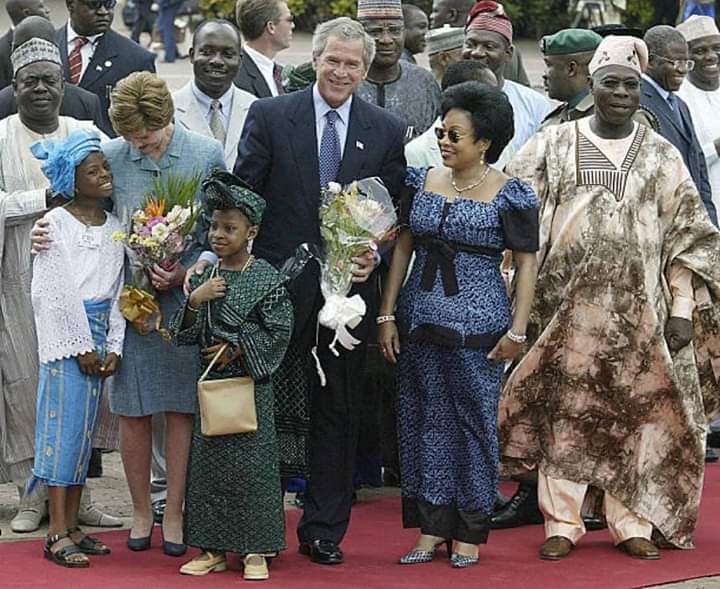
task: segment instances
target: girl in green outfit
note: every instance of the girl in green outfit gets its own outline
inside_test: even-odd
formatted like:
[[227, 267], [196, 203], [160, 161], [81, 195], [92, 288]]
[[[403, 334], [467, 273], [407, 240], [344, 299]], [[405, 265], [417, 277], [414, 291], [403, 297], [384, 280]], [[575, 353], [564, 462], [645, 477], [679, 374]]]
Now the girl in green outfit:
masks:
[[293, 310], [283, 283], [287, 278], [265, 261], [248, 254], [248, 242], [256, 236], [265, 206], [263, 199], [245, 187], [239, 179], [226, 172], [214, 172], [203, 184], [208, 212], [211, 216], [209, 243], [220, 261], [202, 274], [191, 279], [191, 296], [171, 321], [171, 330], [179, 345], [200, 345], [202, 366], [206, 367], [223, 345], [229, 344], [209, 374], [210, 380], [250, 375], [254, 379], [258, 428], [256, 432], [208, 437], [201, 434], [200, 415], [196, 413], [189, 461], [185, 513], [185, 539], [188, 544], [201, 548], [204, 552], [179, 569], [182, 574], [199, 575], [226, 570], [226, 551], [244, 555], [244, 578], [257, 580], [270, 578], [264, 555], [286, 549], [283, 505], [278, 462], [278, 453], [273, 411], [273, 393], [270, 377], [283, 359], [292, 330]]

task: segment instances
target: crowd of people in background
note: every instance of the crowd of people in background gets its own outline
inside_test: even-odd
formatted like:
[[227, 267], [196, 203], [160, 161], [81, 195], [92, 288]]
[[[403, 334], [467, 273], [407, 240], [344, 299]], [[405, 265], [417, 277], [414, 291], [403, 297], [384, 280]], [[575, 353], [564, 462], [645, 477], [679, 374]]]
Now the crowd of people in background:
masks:
[[[542, 38], [545, 95], [531, 87], [509, 14], [494, 0], [434, 0], [431, 14], [401, 0], [359, 0], [355, 18], [338, 17], [316, 25], [307, 64], [282, 67], [276, 60], [291, 45], [295, 21], [286, 0], [237, 0], [235, 20], [207, 19], [195, 28], [188, 53], [192, 79], [174, 93], [156, 72], [155, 54], [137, 43], [150, 22], [150, 3], [138, 0], [131, 39], [112, 29], [116, 0], [66, 0], [67, 21], [55, 30], [43, 0], [9, 0], [4, 4], [14, 26], [0, 41], [0, 479], [18, 488], [15, 532], [33, 532], [50, 517], [43, 556], [57, 565], [85, 569], [111, 549], [80, 526], [117, 527], [124, 522], [94, 506], [86, 478], [102, 474], [102, 451], [119, 449], [132, 503], [128, 550], [150, 550], [154, 523], [162, 525], [162, 551], [181, 558], [190, 546], [201, 549], [178, 572], [198, 576], [227, 569], [227, 553], [242, 554], [244, 579], [269, 579], [268, 562], [286, 549], [284, 492], [295, 490], [303, 513], [297, 528], [300, 552], [319, 565], [340, 565], [357, 488], [362, 485], [401, 487], [403, 526], [420, 530], [415, 545], [397, 559], [402, 566], [430, 562], [444, 544], [455, 570], [476, 566], [491, 529], [545, 523], [540, 559], [567, 558], [587, 530], [607, 527], [613, 545], [634, 559], [658, 560], [664, 548], [692, 548], [706, 461], [717, 460], [710, 423], [720, 414], [720, 235], [720, 124], [712, 114], [720, 104], [720, 37], [712, 2], [657, 3], [656, 24], [645, 32], [615, 24], [554, 31]], [[398, 210], [398, 233], [391, 246], [353, 256], [351, 292], [368, 308], [348, 332], [359, 342], [353, 349], [334, 350], [334, 333], [317, 319], [324, 302], [318, 263], [286, 271], [303, 243], [322, 247], [319, 211], [322, 189], [371, 177], [380, 178]], [[177, 262], [140, 267], [115, 237], [132, 226], [147, 193], [160, 183], [197, 175], [192, 196], [203, 211]], [[252, 432], [208, 435], [198, 408], [198, 381], [252, 381], [257, 424]], [[164, 326], [146, 333], [120, 312], [121, 292], [140, 276], [153, 291]], [[167, 63], [181, 58], [173, 25], [181, 1], [161, 0], [157, 20]], [[519, 483], [513, 498], [496, 490], [501, 474]]]

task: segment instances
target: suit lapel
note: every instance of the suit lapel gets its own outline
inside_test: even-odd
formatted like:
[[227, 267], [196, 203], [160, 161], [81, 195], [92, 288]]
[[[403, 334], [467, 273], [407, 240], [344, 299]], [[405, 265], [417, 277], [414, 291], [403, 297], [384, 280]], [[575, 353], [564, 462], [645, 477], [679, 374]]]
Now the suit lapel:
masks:
[[349, 126], [340, 169], [338, 173], [338, 182], [344, 185], [359, 178], [364, 158], [365, 150], [371, 149], [371, 125], [365, 115], [363, 105], [358, 97], [353, 97], [352, 106], [351, 105]]
[[113, 31], [108, 31], [100, 38], [92, 58], [85, 71], [79, 85], [85, 89], [96, 82], [112, 68], [113, 62], [118, 55], [118, 52], [112, 38]]
[[65, 25], [57, 30], [56, 37], [63, 65], [65, 79], [69, 81], [70, 72], [70, 68], [68, 59], [67, 44], [67, 26]]
[[252, 79], [253, 94], [260, 98], [271, 97], [272, 94], [259, 69], [251, 57], [244, 53], [243, 54], [243, 64], [249, 77]]
[[237, 148], [244, 124], [245, 117], [239, 117], [238, 114], [241, 110], [246, 110], [248, 106], [243, 99], [243, 92], [239, 89], [233, 86], [233, 95], [232, 110], [224, 148], [226, 161], [231, 161], [231, 156], [237, 152]]
[[[668, 122], [684, 137], [688, 138], [687, 130], [676, 119], [667, 102], [650, 83], [644, 81], [645, 88], [644, 93], [653, 103], [653, 109], [657, 116], [664, 118]], [[682, 108], [678, 103], [678, 107]]]
[[180, 123], [190, 130], [208, 136], [212, 136], [209, 126], [206, 119], [203, 115], [196, 100], [193, 95], [190, 83], [189, 83], [179, 91], [175, 98], [176, 112], [176, 117]]
[[290, 134], [290, 142], [296, 164], [296, 169], [303, 185], [302, 193], [311, 198], [315, 195], [314, 203], [316, 206], [319, 198], [319, 168], [317, 148], [317, 138], [315, 120], [315, 113], [312, 96], [312, 87], [301, 92], [301, 99], [297, 101], [294, 112], [290, 115], [290, 122], [293, 128]]

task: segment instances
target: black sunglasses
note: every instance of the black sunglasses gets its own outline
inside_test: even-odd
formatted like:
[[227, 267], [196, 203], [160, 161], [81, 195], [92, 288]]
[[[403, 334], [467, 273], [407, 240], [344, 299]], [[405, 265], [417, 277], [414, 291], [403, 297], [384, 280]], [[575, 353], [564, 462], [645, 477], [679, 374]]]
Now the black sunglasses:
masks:
[[109, 10], [114, 9], [117, 4], [117, 0], [81, 0], [84, 5], [92, 11], [96, 11], [103, 7]]
[[436, 136], [438, 140], [443, 140], [445, 137], [447, 135], [450, 142], [457, 143], [466, 136], [461, 134], [456, 131], [457, 130], [452, 129], [448, 131], [440, 127], [436, 127], [434, 130]]

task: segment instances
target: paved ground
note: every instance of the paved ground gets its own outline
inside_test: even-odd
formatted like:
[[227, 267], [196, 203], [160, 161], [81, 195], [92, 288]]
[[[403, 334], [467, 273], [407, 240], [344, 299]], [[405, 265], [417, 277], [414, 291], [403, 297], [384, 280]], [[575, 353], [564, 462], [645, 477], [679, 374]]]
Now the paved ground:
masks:
[[[104, 465], [105, 475], [100, 479], [91, 479], [90, 484], [93, 491], [94, 502], [105, 511], [122, 518], [128, 525], [131, 512], [129, 497], [118, 452], [104, 456]], [[15, 512], [17, 495], [13, 485], [0, 485], [0, 542], [40, 537], [45, 534], [45, 526], [34, 534], [13, 534], [9, 527], [9, 523]], [[518, 45], [522, 53], [530, 78], [535, 86], [540, 86], [543, 67], [542, 59], [537, 44], [534, 40], [519, 40]], [[168, 83], [173, 91], [188, 82], [191, 70], [188, 60], [180, 60], [173, 64], [164, 64], [158, 59], [158, 72]], [[303, 33], [295, 33], [293, 46], [278, 57], [279, 62], [289, 64], [298, 64], [308, 60], [310, 55], [311, 43], [310, 35]], [[710, 577], [662, 586], [663, 588], [684, 589], [720, 589], [720, 577]], [[65, 0], [45, 0], [51, 10], [52, 19], [58, 26], [65, 21]], [[377, 491], [361, 491], [360, 499], [371, 499], [373, 495], [398, 493], [396, 489], [384, 489]], [[9, 22], [4, 11], [0, 11], [0, 33], [8, 29]], [[121, 22], [118, 11], [116, 22], [117, 30], [127, 33]], [[189, 39], [180, 48], [182, 53], [186, 53]], [[427, 66], [426, 56], [420, 56], [419, 63]], [[147, 34], [141, 40], [148, 42]], [[288, 502], [288, 509], [294, 508]]]

